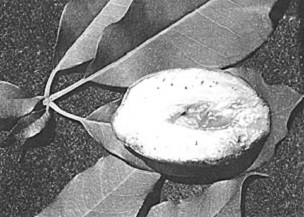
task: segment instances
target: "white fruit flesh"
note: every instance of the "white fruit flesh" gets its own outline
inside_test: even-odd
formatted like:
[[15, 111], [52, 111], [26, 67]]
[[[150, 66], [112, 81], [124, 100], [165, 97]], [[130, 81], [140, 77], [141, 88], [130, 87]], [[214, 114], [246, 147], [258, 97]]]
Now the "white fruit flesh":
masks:
[[237, 154], [246, 149], [253, 143], [269, 132], [270, 128], [269, 113], [269, 108], [250, 85], [240, 78], [223, 71], [213, 71], [201, 69], [176, 69], [161, 72], [144, 77], [129, 88], [120, 106], [113, 117], [112, 125], [117, 137], [136, 152], [148, 158], [157, 160], [175, 162], [183, 162], [190, 161], [194, 162], [219, 160], [225, 157]]

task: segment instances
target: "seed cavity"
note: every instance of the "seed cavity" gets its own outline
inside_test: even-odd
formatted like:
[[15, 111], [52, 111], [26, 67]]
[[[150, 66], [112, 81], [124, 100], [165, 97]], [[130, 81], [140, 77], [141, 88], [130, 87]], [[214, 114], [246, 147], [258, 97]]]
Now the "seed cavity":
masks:
[[[237, 113], [235, 109], [231, 107], [231, 105], [223, 109], [219, 110], [215, 110], [211, 104], [205, 102], [202, 103], [185, 106], [184, 110], [172, 116], [168, 121], [174, 124], [179, 125], [198, 130], [221, 130], [236, 125], [235, 116]], [[232, 104], [237, 107], [240, 104]]]

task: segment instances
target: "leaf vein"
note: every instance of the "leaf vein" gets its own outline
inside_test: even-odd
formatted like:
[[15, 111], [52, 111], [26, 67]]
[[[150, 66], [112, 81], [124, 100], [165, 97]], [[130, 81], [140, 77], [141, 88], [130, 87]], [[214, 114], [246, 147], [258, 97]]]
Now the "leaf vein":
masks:
[[177, 49], [183, 53], [184, 53], [184, 55], [188, 57], [190, 59], [195, 63], [199, 65], [203, 66], [205, 65], [203, 65], [194, 59], [190, 56], [187, 54], [189, 53], [187, 53], [180, 48], [174, 44], [172, 43], [173, 42], [165, 39], [161, 39], [163, 40], [170, 44]]
[[225, 26], [221, 24], [215, 20], [214, 20], [207, 16], [199, 12], [198, 13], [199, 15], [205, 18], [215, 24], [221, 28], [222, 28], [230, 32], [235, 35], [239, 38], [241, 38], [241, 35], [240, 35], [228, 27]]
[[232, 4], [237, 6], [245, 10], [245, 9], [242, 5], [238, 3], [233, 1], [234, 0], [226, 0]]
[[126, 5], [115, 2], [116, 3], [112, 2], [108, 3], [118, 7], [126, 7]]
[[218, 51], [212, 48], [211, 48], [204, 44], [198, 41], [197, 40], [190, 37], [180, 32], [173, 29], [171, 30], [174, 32], [175, 32], [180, 35], [188, 39], [189, 40], [190, 40], [202, 46], [203, 47], [204, 47], [216, 53], [220, 56], [227, 59], [229, 58], [227, 56], [222, 54]]

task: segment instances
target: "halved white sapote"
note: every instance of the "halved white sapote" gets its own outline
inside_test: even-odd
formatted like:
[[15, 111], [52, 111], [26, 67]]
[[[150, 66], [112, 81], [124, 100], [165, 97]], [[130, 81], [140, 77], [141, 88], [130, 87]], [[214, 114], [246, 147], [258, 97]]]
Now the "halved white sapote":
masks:
[[[157, 170], [162, 170], [160, 162], [164, 162], [167, 167], [173, 164], [186, 165], [190, 168], [194, 165], [213, 166], [225, 159], [229, 159], [222, 165], [229, 165], [231, 160], [238, 159], [240, 155], [262, 141], [270, 133], [270, 122], [269, 107], [250, 85], [241, 78], [224, 71], [214, 71], [194, 68], [192, 69], [178, 69], [163, 71], [143, 77], [129, 88], [120, 106], [113, 117], [112, 126], [118, 138], [124, 142], [125, 146], [146, 159], [151, 163], [156, 162]], [[232, 161], [233, 167], [245, 169], [241, 166], [237, 166]], [[170, 175], [175, 175], [176, 167]], [[253, 159], [248, 163], [247, 167], [252, 163]], [[251, 156], [247, 154], [246, 159]], [[195, 169], [195, 173], [200, 171]]]

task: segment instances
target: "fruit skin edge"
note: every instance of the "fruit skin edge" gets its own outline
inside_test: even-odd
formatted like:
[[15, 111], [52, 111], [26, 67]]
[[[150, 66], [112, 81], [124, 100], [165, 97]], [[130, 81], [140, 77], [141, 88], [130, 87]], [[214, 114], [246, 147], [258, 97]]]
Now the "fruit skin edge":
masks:
[[151, 168], [160, 173], [170, 180], [182, 183], [201, 184], [209, 184], [218, 181], [222, 180], [231, 179], [239, 175], [252, 165], [253, 162], [255, 161], [263, 147], [264, 144], [267, 139], [267, 135], [252, 143], [250, 147], [237, 155], [228, 156], [217, 161], [211, 162], [204, 162], [206, 161], [198, 162], [193, 162], [189, 161], [182, 163], [163, 161], [150, 159], [139, 154], [130, 148], [127, 147], [125, 148], [135, 156], [141, 159]]
[[[56, 130], [60, 133], [65, 132], [64, 140], [60, 139], [52, 146], [30, 153], [33, 158], [26, 159], [24, 169], [16, 166], [12, 161], [15, 157], [14, 153], [1, 153], [2, 162], [11, 162], [4, 166], [3, 186], [6, 193], [1, 195], [1, 199], [5, 202], [0, 210], [0, 216], [20, 215], [25, 216], [36, 213], [53, 200], [62, 187], [68, 182], [68, 178], [73, 176], [94, 164], [98, 158], [107, 153], [98, 145], [93, 143], [89, 135], [83, 132], [82, 127], [67, 121], [60, 120]], [[10, 82], [17, 84], [22, 84], [25, 88], [34, 91], [36, 95], [42, 92], [41, 80], [45, 80], [52, 67], [51, 61], [54, 38], [48, 36], [42, 42], [40, 33], [43, 29], [51, 35], [56, 35], [58, 21], [60, 17], [60, 13], [66, 1], [58, 0], [57, 3], [29, 3], [25, 1], [20, 1], [3, 5], [3, 9], [11, 11], [11, 13], [3, 13], [2, 25], [11, 27], [6, 29], [3, 38], [4, 43], [14, 40], [19, 42], [10, 47], [27, 55], [20, 55], [16, 58], [10, 48], [4, 46], [2, 60], [3, 72], [2, 76], [7, 77]], [[246, 194], [246, 213], [250, 216], [289, 216], [296, 213], [304, 215], [302, 188], [299, 167], [295, 166], [303, 158], [304, 146], [300, 144], [303, 137], [303, 127], [304, 119], [301, 108], [295, 116], [288, 138], [284, 140], [283, 144], [278, 146], [277, 153], [271, 163], [262, 168], [263, 172], [271, 174], [268, 179], [261, 179], [250, 184]], [[299, 49], [294, 34], [296, 30], [298, 17], [289, 21], [290, 15], [296, 14], [297, 8], [293, 7], [280, 25], [280, 28], [262, 54], [256, 57], [257, 67], [264, 68], [266, 73], [272, 72], [266, 75], [269, 82], [284, 83], [304, 92], [304, 84], [299, 76], [299, 67], [291, 64], [299, 58], [294, 50]], [[77, 96], [81, 112], [85, 112], [89, 108], [93, 109], [100, 104], [100, 98], [91, 91], [90, 101]], [[171, 193], [176, 194], [177, 200], [180, 195], [187, 195], [190, 191], [185, 187], [179, 187], [172, 186]], [[44, 67], [34, 74], [32, 70], [24, 70], [33, 65]], [[20, 25], [32, 30], [33, 34], [28, 34], [24, 31], [20, 36]], [[36, 12], [29, 20], [26, 12], [28, 8]], [[75, 109], [72, 103], [64, 102], [65, 108]], [[28, 77], [34, 83], [24, 83], [24, 76]], [[31, 25], [33, 20], [46, 20], [42, 23], [37, 22], [35, 26]], [[24, 42], [28, 38], [31, 46], [24, 47]], [[30, 186], [38, 184], [34, 194]], [[19, 22], [15, 21], [18, 16], [24, 17]], [[290, 69], [287, 74], [283, 73], [286, 67]], [[302, 0], [295, 0], [301, 4]], [[20, 199], [20, 192], [24, 193]], [[24, 75], [20, 77], [20, 71]], [[73, 164], [69, 163], [74, 159]], [[38, 55], [42, 51], [43, 55]], [[78, 147], [76, 152], [74, 147]], [[15, 202], [7, 205], [11, 201]], [[65, 130], [70, 128], [74, 130]]]
[[[222, 180], [231, 179], [241, 174], [252, 165], [260, 153], [270, 133], [271, 125], [271, 118], [269, 121], [269, 131], [261, 135], [259, 139], [252, 143], [246, 150], [241, 150], [238, 154], [227, 156], [221, 159], [213, 161], [189, 161], [183, 162], [159, 160], [146, 157], [135, 151], [132, 148], [125, 145], [125, 149], [135, 156], [144, 161], [146, 165], [165, 176], [169, 179], [172, 180], [183, 183], [188, 183], [207, 184]], [[213, 70], [215, 71], [229, 74], [237, 77], [247, 84], [251, 88], [256, 91], [252, 84], [247, 79], [227, 70]], [[260, 97], [265, 105], [270, 108], [266, 100], [257, 92], [257, 96]], [[131, 87], [132, 87], [146, 78], [144, 77], [134, 83]], [[154, 75], [152, 74], [145, 76], [149, 78]], [[112, 117], [112, 121], [115, 116], [117, 116], [116, 112]], [[124, 104], [124, 99], [122, 103], [119, 107]], [[119, 140], [123, 143], [126, 142]], [[171, 69], [170, 71], [175, 69]]]

